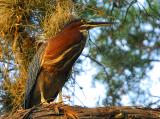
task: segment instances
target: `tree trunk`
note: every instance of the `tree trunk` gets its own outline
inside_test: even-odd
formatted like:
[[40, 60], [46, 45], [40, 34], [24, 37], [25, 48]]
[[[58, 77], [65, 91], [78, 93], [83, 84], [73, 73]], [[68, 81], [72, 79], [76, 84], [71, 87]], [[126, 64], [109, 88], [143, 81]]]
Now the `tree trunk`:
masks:
[[121, 106], [123, 107], [113, 106], [103, 107], [91, 108], [76, 106], [71, 106], [59, 104], [50, 104], [46, 105], [34, 107], [30, 109], [24, 110], [20, 110], [13, 114], [8, 115], [10, 116], [5, 116], [1, 118], [4, 119], [44, 119], [160, 119], [160, 108], [155, 109], [143, 107], [129, 106]]

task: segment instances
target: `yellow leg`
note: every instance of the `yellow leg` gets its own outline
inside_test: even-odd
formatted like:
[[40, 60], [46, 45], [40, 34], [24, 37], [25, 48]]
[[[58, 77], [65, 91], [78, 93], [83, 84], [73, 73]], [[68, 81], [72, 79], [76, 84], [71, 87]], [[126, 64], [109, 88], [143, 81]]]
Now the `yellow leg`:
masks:
[[44, 104], [48, 104], [47, 100], [45, 100], [43, 90], [43, 82], [40, 82], [39, 88], [40, 88], [41, 99], [41, 103]]
[[45, 100], [42, 90], [41, 93], [41, 103], [46, 104], [47, 104], [49, 103]]
[[58, 95], [58, 103], [63, 103], [62, 94], [62, 90], [61, 90]]

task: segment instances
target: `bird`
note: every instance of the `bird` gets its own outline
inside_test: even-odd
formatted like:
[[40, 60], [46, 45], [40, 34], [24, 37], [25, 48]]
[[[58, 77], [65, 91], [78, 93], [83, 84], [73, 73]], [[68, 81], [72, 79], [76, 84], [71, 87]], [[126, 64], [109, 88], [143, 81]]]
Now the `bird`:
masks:
[[59, 93], [61, 94], [61, 90], [64, 85], [68, 80], [71, 74], [72, 68], [78, 58], [82, 52], [85, 46], [87, 37], [87, 31], [93, 28], [103, 26], [109, 26], [115, 22], [95, 22], [82, 19], [77, 19], [72, 21], [65, 25], [61, 31], [55, 36], [50, 38], [43, 43], [33, 58], [32, 62], [30, 64], [28, 71], [28, 77], [26, 83], [24, 99], [24, 104], [23, 102], [24, 109], [32, 108], [34, 106], [45, 103], [48, 103], [55, 100]]

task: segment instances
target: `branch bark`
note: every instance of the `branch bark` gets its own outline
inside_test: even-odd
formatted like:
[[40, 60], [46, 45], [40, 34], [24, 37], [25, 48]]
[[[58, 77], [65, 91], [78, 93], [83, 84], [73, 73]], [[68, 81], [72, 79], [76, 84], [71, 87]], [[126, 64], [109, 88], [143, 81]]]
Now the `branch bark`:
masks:
[[160, 108], [155, 109], [143, 107], [128, 106], [124, 106], [120, 107], [116, 106], [103, 107], [91, 108], [76, 106], [71, 106], [59, 104], [48, 104], [50, 105], [45, 105], [31, 108], [31, 109], [24, 110], [20, 110], [13, 114], [10, 114], [10, 115], [6, 117], [7, 116], [2, 117], [2, 119], [43, 119], [160, 119]]

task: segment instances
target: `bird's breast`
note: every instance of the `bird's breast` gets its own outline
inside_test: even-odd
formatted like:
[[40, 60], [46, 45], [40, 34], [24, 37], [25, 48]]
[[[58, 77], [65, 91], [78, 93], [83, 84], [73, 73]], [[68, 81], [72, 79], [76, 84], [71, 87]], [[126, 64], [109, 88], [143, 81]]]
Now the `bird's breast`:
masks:
[[61, 34], [52, 39], [48, 40], [48, 43], [46, 48], [44, 52], [43, 59], [42, 57], [43, 62], [42, 67], [48, 69], [48, 70], [56, 67], [58, 69], [62, 69], [70, 67], [72, 67], [72, 66], [81, 53], [85, 45], [86, 39], [82, 33], [81, 32], [77, 33], [73, 32], [75, 33], [70, 33], [66, 34], [65, 32], [62, 36]]

